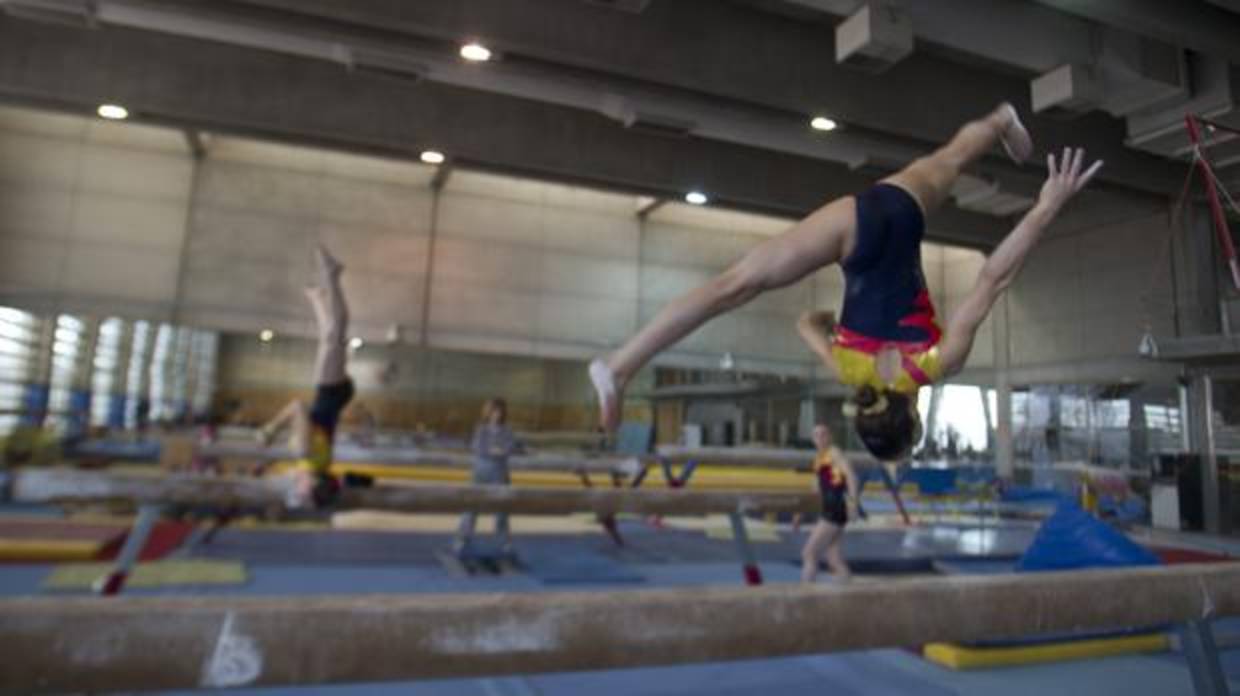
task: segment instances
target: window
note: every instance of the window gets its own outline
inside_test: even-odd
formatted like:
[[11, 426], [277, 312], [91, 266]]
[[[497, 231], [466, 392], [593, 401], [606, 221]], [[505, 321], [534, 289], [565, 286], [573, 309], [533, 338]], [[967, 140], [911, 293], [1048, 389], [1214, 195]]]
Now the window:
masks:
[[25, 383], [29, 380], [38, 350], [40, 321], [37, 317], [24, 311], [0, 306], [0, 436], [11, 432], [19, 422], [19, 413], [24, 405]]
[[69, 315], [61, 315], [57, 317], [52, 348], [52, 366], [50, 378], [49, 411], [51, 415], [49, 422], [53, 422], [62, 428], [66, 425], [66, 418], [70, 410], [71, 393], [74, 389], [79, 359], [84, 357], [90, 348], [85, 323], [79, 318]]
[[101, 323], [97, 340], [92, 368], [91, 388], [93, 393], [91, 409], [91, 423], [95, 425], [106, 425], [110, 406], [111, 396], [117, 384], [117, 380], [123, 377], [119, 366], [125, 335], [125, 322], [117, 318], [109, 318]]
[[947, 432], [955, 433], [957, 448], [962, 451], [968, 449], [979, 452], [986, 451], [988, 444], [988, 430], [981, 389], [975, 386], [946, 384], [941, 387], [942, 391], [937, 417], [937, 427], [943, 431], [945, 437]]
[[212, 332], [199, 331], [194, 333], [194, 339], [192, 355], [192, 369], [195, 376], [192, 392], [189, 396], [190, 404], [193, 414], [197, 416], [205, 415], [209, 411], [214, 392], [218, 346], [218, 335]]

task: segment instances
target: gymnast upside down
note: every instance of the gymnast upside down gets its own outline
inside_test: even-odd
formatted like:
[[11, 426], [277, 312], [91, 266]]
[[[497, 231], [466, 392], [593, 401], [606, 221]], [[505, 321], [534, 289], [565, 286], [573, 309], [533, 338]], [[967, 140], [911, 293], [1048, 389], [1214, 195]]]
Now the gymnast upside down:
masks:
[[331, 503], [339, 489], [339, 483], [330, 473], [333, 462], [335, 433], [342, 413], [355, 394], [354, 382], [347, 372], [348, 350], [347, 339], [348, 307], [341, 289], [340, 276], [344, 267], [322, 245], [316, 248], [316, 263], [320, 284], [304, 289], [313, 310], [318, 330], [318, 338], [315, 368], [315, 398], [308, 409], [299, 399], [292, 402], [259, 431], [260, 443], [269, 444], [274, 435], [286, 427], [291, 428], [294, 448], [301, 458], [295, 477], [294, 488], [289, 497], [290, 507], [301, 507], [311, 504], [321, 506]]
[[990, 113], [963, 126], [947, 144], [858, 195], [832, 200], [784, 233], [757, 246], [726, 271], [667, 305], [641, 330], [607, 358], [593, 361], [588, 372], [597, 394], [603, 428], [614, 431], [620, 418], [625, 385], [649, 360], [714, 317], [744, 305], [762, 293], [785, 287], [824, 267], [839, 263], [845, 276], [845, 296], [838, 324], [830, 312], [808, 312], [798, 321], [798, 331], [811, 349], [837, 377], [855, 390], [846, 407], [861, 440], [874, 456], [886, 462], [904, 459], [921, 437], [915, 396], [919, 388], [958, 373], [965, 364], [978, 329], [999, 296], [1009, 286], [1035, 243], [1067, 202], [1101, 169], [1101, 160], [1083, 170], [1083, 149], [1065, 149], [1060, 159], [1048, 154], [1049, 174], [1036, 203], [985, 261], [970, 292], [942, 331], [938, 325], [921, 266], [920, 249], [927, 215], [941, 205], [964, 168], [1000, 143], [1018, 164], [1033, 154], [1033, 142], [1012, 106], [1004, 103]]

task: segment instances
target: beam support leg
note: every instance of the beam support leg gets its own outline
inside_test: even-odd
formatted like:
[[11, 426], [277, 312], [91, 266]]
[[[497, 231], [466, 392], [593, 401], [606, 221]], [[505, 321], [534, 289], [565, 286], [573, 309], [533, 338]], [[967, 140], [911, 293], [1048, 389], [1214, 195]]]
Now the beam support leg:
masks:
[[[619, 533], [617, 518], [615, 514], [597, 514], [596, 518], [603, 528], [609, 537], [617, 547], [625, 547], [623, 536]], [[593, 488], [593, 484], [588, 472], [583, 469], [579, 471], [579, 477], [585, 488]], [[617, 485], [616, 480], [613, 475], [613, 486]]]
[[1228, 682], [1220, 663], [1218, 650], [1215, 641], [1212, 624], [1209, 620], [1201, 619], [1182, 624], [1179, 629], [1185, 656], [1188, 662], [1196, 696], [1229, 696]]
[[746, 584], [752, 586], [761, 585], [763, 581], [760, 569], [756, 561], [752, 546], [749, 540], [743, 515], [739, 512], [733, 512], [729, 515], [735, 543], [743, 564], [743, 570]]
[[113, 570], [96, 580], [92, 587], [96, 594], [110, 596], [119, 594], [129, 574], [137, 562], [162, 511], [162, 506], [153, 504], [144, 504], [139, 507], [138, 515], [117, 557]]

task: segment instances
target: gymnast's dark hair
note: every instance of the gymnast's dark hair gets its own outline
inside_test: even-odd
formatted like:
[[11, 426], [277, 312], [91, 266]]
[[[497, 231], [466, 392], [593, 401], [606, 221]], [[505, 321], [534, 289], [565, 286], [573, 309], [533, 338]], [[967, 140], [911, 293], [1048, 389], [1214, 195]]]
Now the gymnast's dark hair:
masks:
[[914, 409], [910, 407], [911, 395], [891, 390], [877, 390], [870, 386], [862, 386], [850, 399], [856, 412], [853, 418], [854, 428], [868, 451], [879, 460], [890, 461], [905, 457], [913, 448], [919, 438], [920, 420]]

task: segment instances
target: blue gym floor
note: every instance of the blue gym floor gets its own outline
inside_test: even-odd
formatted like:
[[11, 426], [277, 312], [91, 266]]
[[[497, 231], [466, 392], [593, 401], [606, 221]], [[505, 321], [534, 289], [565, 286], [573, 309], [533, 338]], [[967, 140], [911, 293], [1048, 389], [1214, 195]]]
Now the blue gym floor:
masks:
[[[634, 520], [620, 525], [628, 546], [618, 549], [603, 534], [519, 536], [516, 549], [528, 565], [528, 572], [513, 575], [458, 577], [441, 566], [434, 553], [448, 547], [447, 535], [349, 531], [225, 530], [193, 555], [245, 561], [249, 580], [244, 586], [134, 590], [127, 594], [225, 594], [254, 595], [581, 590], [616, 591], [639, 587], [740, 586], [742, 576], [731, 540], [707, 538], [702, 532], [653, 528]], [[937, 695], [1111, 694], [1133, 696], [1193, 693], [1186, 662], [1176, 652], [994, 670], [955, 672], [927, 662], [909, 650], [877, 650], [754, 661], [532, 676], [292, 689], [286, 688], [230, 691], [239, 694], [451, 694], [489, 696], [654, 694], [727, 696], [732, 694]], [[1026, 547], [1036, 530], [1031, 524], [990, 523], [983, 529], [975, 526], [849, 531], [846, 553], [858, 568], [898, 567], [910, 560], [931, 558], [949, 564], [975, 564], [983, 572], [999, 570]], [[798, 581], [797, 555], [805, 531], [794, 537], [784, 532], [780, 541], [754, 543], [767, 583], [789, 583]], [[0, 567], [0, 595], [37, 594], [52, 565], [9, 565]], [[1240, 682], [1240, 650], [1224, 652], [1224, 666], [1234, 690]], [[1219, 633], [1240, 634], [1240, 621], [1221, 626]]]

